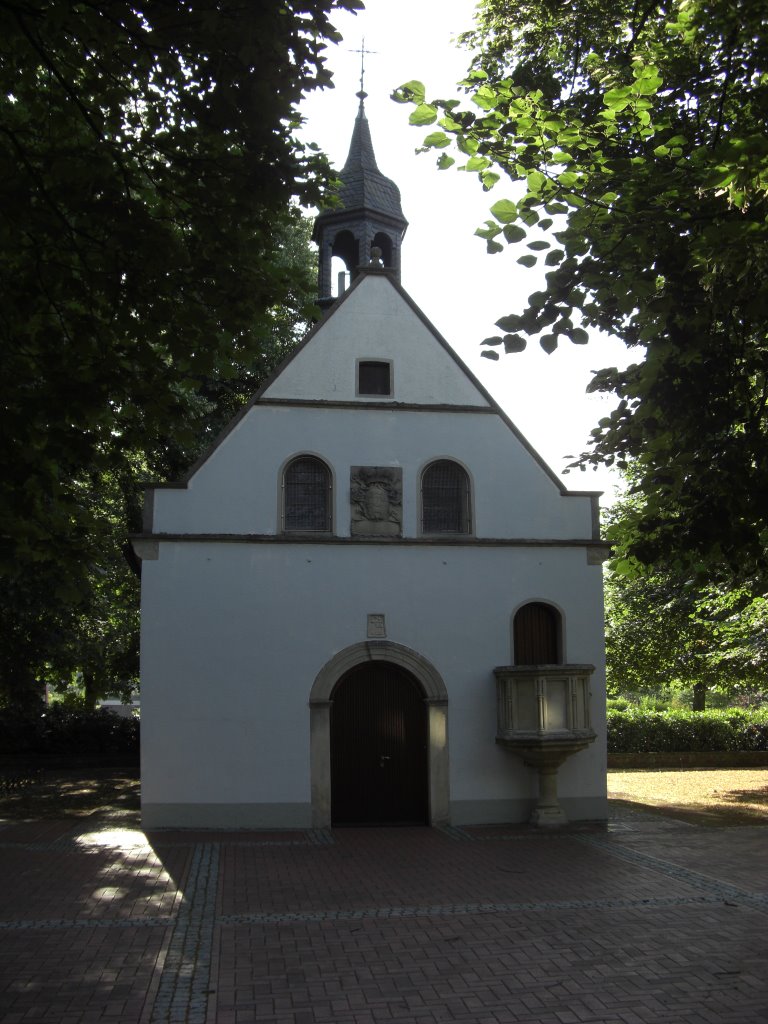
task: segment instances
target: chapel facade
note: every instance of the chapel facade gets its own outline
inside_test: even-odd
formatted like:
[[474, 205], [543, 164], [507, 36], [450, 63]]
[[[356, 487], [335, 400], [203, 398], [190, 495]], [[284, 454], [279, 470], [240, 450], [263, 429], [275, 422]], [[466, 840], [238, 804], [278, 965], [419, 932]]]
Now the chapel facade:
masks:
[[[183, 481], [148, 488], [144, 532], [132, 542], [142, 561], [142, 811], [145, 827], [323, 828], [353, 824], [461, 825], [526, 821], [538, 804], [540, 763], [515, 744], [517, 736], [550, 750], [576, 736], [558, 777], [560, 808], [571, 820], [606, 817], [605, 697], [601, 563], [606, 550], [598, 529], [597, 494], [567, 491], [402, 288], [400, 254], [406, 227], [398, 188], [378, 170], [361, 95], [338, 206], [319, 212], [314, 234], [319, 250], [319, 295], [326, 314]], [[342, 295], [332, 296], [331, 260], [340, 256], [351, 280]]]

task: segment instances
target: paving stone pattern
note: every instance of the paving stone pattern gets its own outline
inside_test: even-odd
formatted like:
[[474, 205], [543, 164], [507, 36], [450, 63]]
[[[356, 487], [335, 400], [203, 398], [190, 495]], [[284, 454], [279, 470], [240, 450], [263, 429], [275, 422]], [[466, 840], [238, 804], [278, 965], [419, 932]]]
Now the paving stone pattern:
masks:
[[317, 832], [143, 832], [87, 822], [36, 822], [0, 826], [0, 1024], [182, 1024], [428, 1024], [457, 1021], [496, 1024], [763, 1024], [768, 1020], [768, 826], [712, 829], [643, 814], [621, 814], [607, 826], [575, 826], [550, 832], [518, 827], [420, 829], [351, 829]]

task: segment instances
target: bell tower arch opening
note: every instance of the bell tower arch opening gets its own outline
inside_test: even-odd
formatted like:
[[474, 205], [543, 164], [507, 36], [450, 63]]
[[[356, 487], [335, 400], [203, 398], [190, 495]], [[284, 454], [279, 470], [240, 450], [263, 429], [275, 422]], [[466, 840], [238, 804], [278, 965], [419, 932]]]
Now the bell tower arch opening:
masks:
[[389, 268], [393, 267], [394, 247], [393, 239], [387, 234], [383, 232], [377, 232], [373, 239], [372, 248], [379, 248], [381, 255], [380, 257], [384, 267]]

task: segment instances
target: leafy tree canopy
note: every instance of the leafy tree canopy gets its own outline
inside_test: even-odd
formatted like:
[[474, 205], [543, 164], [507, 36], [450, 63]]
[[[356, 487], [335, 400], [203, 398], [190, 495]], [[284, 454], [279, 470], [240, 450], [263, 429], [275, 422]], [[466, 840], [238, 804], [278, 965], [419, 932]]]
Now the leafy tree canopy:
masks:
[[625, 540], [634, 557], [646, 563], [685, 564], [701, 572], [726, 564], [734, 575], [768, 585], [768, 343], [768, 134], [768, 0], [482, 0], [475, 29], [463, 38], [476, 54], [463, 86], [470, 101], [428, 100], [421, 82], [408, 82], [394, 97], [413, 104], [411, 124], [431, 127], [423, 148], [439, 150], [438, 166], [477, 172], [484, 188], [500, 193], [479, 233], [492, 253], [513, 245], [523, 268], [544, 262], [547, 285], [529, 296], [527, 307], [499, 318], [500, 335], [487, 339], [488, 355], [521, 351], [532, 334], [549, 353], [564, 340], [585, 344], [591, 327], [616, 335], [639, 354], [627, 370], [607, 368], [598, 372], [590, 388], [618, 395], [618, 408], [598, 425], [580, 463], [632, 464], [639, 502], [627, 516]]
[[317, 205], [333, 175], [318, 148], [297, 142], [298, 103], [308, 91], [331, 84], [322, 49], [338, 36], [330, 20], [335, 10], [360, 8], [359, 0], [302, 0], [245, 4], [231, 0], [115, 0], [109, 3], [0, 0], [0, 258], [3, 267], [0, 312], [0, 467], [3, 483], [0, 499], [0, 696], [28, 692], [33, 682], [77, 668], [97, 680], [111, 674], [125, 680], [134, 672], [136, 595], [120, 553], [127, 531], [140, 529], [137, 480], [178, 474], [278, 360], [311, 315], [314, 286], [306, 226], [292, 202]]
[[201, 379], [241, 361], [270, 330], [272, 311], [290, 297], [294, 288], [280, 252], [280, 230], [292, 198], [315, 204], [329, 173], [324, 157], [296, 141], [297, 103], [307, 91], [331, 82], [321, 54], [326, 41], [338, 37], [329, 20], [334, 9], [359, 7], [357, 0], [299, 0], [276, 4], [205, 0], [90, 3], [25, 0], [0, 4], [0, 248], [4, 282], [0, 316], [3, 498], [0, 564], [6, 573], [67, 554], [94, 526], [71, 487], [82, 471], [99, 472], [119, 466], [124, 452], [141, 448], [148, 436], [174, 434]]
[[[722, 574], [702, 583], [680, 568], [661, 563], [649, 569], [638, 565], [630, 558], [614, 558], [606, 576], [606, 646], [609, 690], [614, 694], [665, 693], [691, 690], [694, 710], [704, 709], [708, 692], [715, 690], [735, 698], [756, 691], [765, 692], [768, 675], [768, 598], [754, 595], [752, 586], [733, 587], [731, 579]], [[626, 518], [639, 498], [624, 497], [606, 513], [608, 531], [618, 542], [619, 554], [625, 554], [620, 544]]]

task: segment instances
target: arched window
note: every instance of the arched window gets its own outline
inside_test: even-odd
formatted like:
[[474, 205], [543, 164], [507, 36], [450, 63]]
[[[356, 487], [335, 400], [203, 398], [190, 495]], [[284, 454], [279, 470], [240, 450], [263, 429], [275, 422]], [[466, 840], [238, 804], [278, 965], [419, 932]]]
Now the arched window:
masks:
[[426, 534], [468, 534], [471, 528], [470, 487], [467, 473], [459, 464], [450, 460], [437, 460], [425, 468], [422, 477], [421, 497], [422, 515], [422, 532]]
[[300, 456], [289, 462], [285, 469], [283, 477], [283, 529], [287, 532], [330, 532], [332, 524], [331, 506], [331, 473], [326, 464], [316, 457], [310, 456]]
[[561, 624], [559, 612], [551, 605], [541, 602], [531, 602], [522, 606], [515, 615], [513, 631], [514, 639], [514, 664], [519, 665], [560, 664], [562, 660], [561, 653]]

